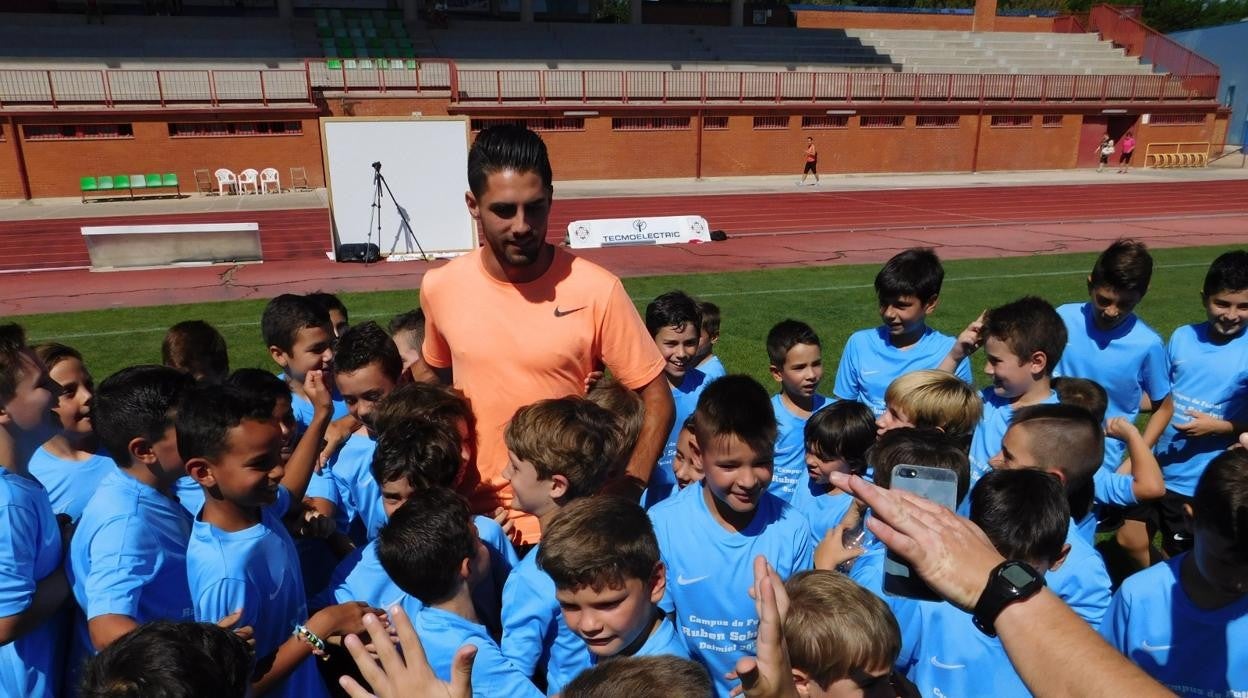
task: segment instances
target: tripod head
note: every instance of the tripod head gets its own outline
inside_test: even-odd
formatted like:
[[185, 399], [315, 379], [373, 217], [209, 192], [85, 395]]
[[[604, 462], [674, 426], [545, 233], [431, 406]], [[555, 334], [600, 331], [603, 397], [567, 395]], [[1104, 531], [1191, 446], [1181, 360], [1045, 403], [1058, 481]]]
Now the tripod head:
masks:
[[379, 160], [371, 164], [372, 168], [374, 169], [377, 174], [380, 174], [382, 164]]

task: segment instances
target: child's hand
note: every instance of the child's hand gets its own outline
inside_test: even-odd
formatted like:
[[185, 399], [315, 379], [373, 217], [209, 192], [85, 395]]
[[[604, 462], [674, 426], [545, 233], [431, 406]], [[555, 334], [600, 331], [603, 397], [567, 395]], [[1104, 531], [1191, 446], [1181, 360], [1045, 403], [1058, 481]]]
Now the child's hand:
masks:
[[1142, 438], [1139, 432], [1133, 424], [1124, 418], [1120, 417], [1115, 417], [1107, 421], [1105, 428], [1105, 434], [1117, 440], [1125, 442], [1130, 440], [1135, 437]]
[[[450, 684], [439, 680], [427, 660], [420, 640], [411, 623], [401, 608], [395, 607], [393, 617], [402, 649], [401, 654], [389, 643], [378, 643], [376, 651], [380, 664], [369, 655], [360, 639], [352, 635], [345, 638], [345, 644], [357, 666], [374, 693], [370, 693], [354, 679], [348, 676], [341, 677], [338, 682], [351, 698], [472, 698], [471, 674], [477, 647], [470, 645], [462, 646], [454, 655]], [[378, 619], [366, 615], [364, 622], [367, 629], [374, 634], [382, 634]]]
[[510, 517], [510, 509], [503, 507], [498, 507], [493, 513], [491, 518], [500, 525], [505, 536], [515, 544], [519, 545], [520, 541], [519, 531], [516, 528], [514, 522]]
[[333, 518], [325, 516], [305, 504], [305, 510], [299, 532], [300, 537], [306, 538], [325, 539], [337, 532], [337, 525]]
[[359, 426], [359, 421], [349, 416], [331, 422], [325, 431], [322, 449], [319, 455], [316, 468], [319, 473], [326, 464], [338, 451], [350, 436]]
[[303, 387], [306, 396], [313, 406], [316, 412], [328, 412], [332, 410], [332, 397], [325, 381], [324, 372], [320, 370], [313, 370], [306, 374]]
[[955, 358], [960, 360], [974, 354], [983, 344], [982, 334], [986, 312], [984, 311], [958, 335], [951, 354], [956, 353], [961, 355]]
[[231, 630], [234, 634], [245, 641], [246, 643], [254, 648], [255, 640], [253, 626], [238, 626], [244, 609], [240, 608], [234, 612], [220, 619], [216, 624], [217, 626], [227, 630]]
[[842, 564], [859, 556], [864, 552], [864, 548], [860, 547], [846, 549], [843, 544], [845, 531], [857, 525], [857, 520], [850, 524], [843, 520], [840, 524], [828, 531], [818, 545], [814, 553], [814, 561], [815, 569], [824, 570], [835, 570]]
[[751, 698], [796, 698], [798, 694], [793, 680], [790, 660], [782, 629], [787, 606], [787, 597], [784, 593], [784, 588], [775, 572], [762, 556], [757, 556], [754, 563], [755, 582], [750, 594], [754, 599], [759, 622], [756, 650], [757, 656], [740, 658], [726, 678], [740, 680], [741, 685], [733, 688], [730, 695], [744, 695]]
[[[366, 632], [364, 617], [371, 614], [379, 620], [383, 627], [389, 623], [383, 611], [362, 602], [348, 602], [327, 607], [316, 613], [308, 622], [308, 626], [322, 638], [327, 639], [349, 634], [360, 635]], [[316, 628], [312, 627], [315, 621]]]
[[1198, 438], [1211, 435], [1227, 433], [1226, 427], [1228, 423], [1211, 415], [1192, 409], [1188, 409], [1185, 414], [1190, 417], [1191, 421], [1181, 424], [1176, 424], [1175, 428], [1189, 438]]
[[605, 375], [604, 371], [598, 370], [593, 370], [585, 377], [584, 385], [586, 393], [592, 390], [594, 387]]

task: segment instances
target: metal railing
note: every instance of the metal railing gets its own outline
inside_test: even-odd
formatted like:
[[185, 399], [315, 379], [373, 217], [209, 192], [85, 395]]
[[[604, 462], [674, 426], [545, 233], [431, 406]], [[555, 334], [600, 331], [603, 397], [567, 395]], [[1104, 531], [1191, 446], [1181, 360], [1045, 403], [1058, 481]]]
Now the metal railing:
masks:
[[585, 70], [458, 70], [458, 85], [451, 100], [459, 104], [502, 104], [522, 102], [548, 104], [642, 103], [646, 104], [807, 103], [867, 103], [874, 102], [953, 103], [1018, 102], [1040, 103], [1093, 102], [1196, 101], [1216, 99], [1217, 76], [1117, 75], [951, 74], [860, 72], [634, 71]]
[[306, 61], [308, 81], [312, 89], [348, 92], [353, 91], [385, 92], [400, 91], [419, 93], [431, 91], [454, 93], [457, 70], [453, 62], [445, 59], [397, 60], [375, 59], [335, 59], [332, 64], [329, 60], [310, 60]]
[[291, 69], [257, 70], [94, 70], [90, 69], [60, 70], [0, 69], [0, 107], [33, 106], [59, 108], [69, 106], [95, 106], [109, 108], [132, 106], [218, 106], [234, 103], [258, 104], [266, 106], [311, 105], [313, 97], [305, 70]]
[[1175, 41], [1157, 32], [1118, 7], [1102, 4], [1092, 8], [1089, 14], [1089, 27], [1100, 34], [1102, 38], [1123, 47], [1127, 56], [1137, 57], [1161, 71], [1179, 76], [1218, 76], [1220, 72], [1216, 64]]

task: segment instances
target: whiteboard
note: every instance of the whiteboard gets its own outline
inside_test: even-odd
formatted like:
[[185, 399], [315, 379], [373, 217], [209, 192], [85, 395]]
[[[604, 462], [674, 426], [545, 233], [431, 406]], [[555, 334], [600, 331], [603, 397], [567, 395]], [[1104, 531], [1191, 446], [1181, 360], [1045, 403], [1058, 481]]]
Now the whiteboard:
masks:
[[[334, 239], [330, 244], [373, 242], [383, 255], [417, 253], [418, 249], [401, 231], [401, 219], [395, 203], [407, 211], [411, 229], [424, 252], [431, 256], [450, 256], [474, 250], [477, 246], [475, 226], [465, 204], [469, 129], [467, 118], [451, 117], [370, 118], [326, 117], [321, 119], [323, 151]], [[382, 162], [381, 172], [395, 198], [393, 203], [383, 187], [380, 211], [381, 221], [380, 240], [373, 208], [374, 184], [372, 162]]]

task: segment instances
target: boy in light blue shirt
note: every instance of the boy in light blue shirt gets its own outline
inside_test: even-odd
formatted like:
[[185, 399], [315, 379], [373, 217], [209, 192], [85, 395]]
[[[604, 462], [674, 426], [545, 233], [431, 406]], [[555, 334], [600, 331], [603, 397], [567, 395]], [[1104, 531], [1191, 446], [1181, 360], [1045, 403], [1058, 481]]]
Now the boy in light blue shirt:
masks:
[[732, 671], [737, 660], [754, 652], [758, 630], [756, 608], [745, 592], [753, 583], [753, 559], [764, 555], [782, 579], [812, 566], [812, 535], [803, 515], [769, 492], [777, 425], [765, 389], [748, 376], [729, 375], [707, 386], [694, 413], [695, 452], [703, 464], [704, 480], [687, 488], [649, 512], [669, 579], [673, 580], [660, 607], [673, 614], [692, 658], [706, 666], [715, 684], [716, 696], [727, 697], [733, 685], [724, 675]]
[[1248, 532], [1243, 525], [1248, 507], [1248, 451], [1238, 449], [1221, 452], [1207, 465], [1195, 490], [1190, 510], [1195, 541], [1193, 550], [1157, 564], [1126, 579], [1114, 597], [1100, 630], [1107, 641], [1152, 677], [1180, 695], [1233, 696], [1248, 693], [1248, 593]]
[[26, 464], [31, 454], [47, 437], [51, 428], [48, 417], [56, 384], [52, 382], [37, 355], [26, 346], [24, 329], [14, 324], [0, 325], [0, 438], [0, 452], [11, 454], [15, 462], [0, 464], [0, 666], [0, 695], [49, 698], [60, 696], [64, 655], [63, 618], [58, 613], [69, 593], [61, 567], [62, 537], [59, 523], [52, 510], [46, 490], [29, 474]]
[[[878, 418], [885, 410], [885, 391], [895, 378], [914, 370], [938, 368], [955, 345], [955, 339], [926, 326], [926, 317], [937, 308], [944, 274], [939, 258], [930, 248], [914, 248], [900, 253], [889, 260], [876, 276], [874, 283], [883, 326], [855, 332], [847, 341], [838, 366], [833, 393], [836, 398], [858, 401], [868, 405]], [[968, 383], [972, 381], [969, 361], [960, 359], [947, 368]]]
[[715, 346], [720, 339], [721, 311], [718, 305], [708, 301], [697, 301], [698, 309], [702, 317], [699, 341], [694, 359], [695, 367], [706, 375], [708, 383], [728, 374], [722, 362], [714, 352]]
[[1061, 359], [1067, 339], [1065, 326], [1051, 304], [1039, 297], [1029, 296], [985, 312], [965, 329], [940, 367], [946, 370], [963, 361], [983, 345], [986, 355], [985, 373], [992, 379], [992, 385], [982, 391], [983, 415], [972, 437], [970, 451], [972, 485], [992, 467], [988, 461], [1001, 450], [1001, 443], [1016, 410], [1029, 405], [1058, 403], [1058, 397], [1051, 387], [1052, 370]]
[[386, 518], [382, 509], [380, 492], [371, 470], [377, 435], [374, 419], [377, 404], [398, 385], [402, 372], [402, 359], [394, 342], [376, 322], [370, 321], [349, 327], [337, 341], [335, 364], [335, 381], [351, 416], [362, 425], [327, 463], [321, 473], [314, 477], [307, 494], [318, 513], [335, 518], [342, 530], [354, 530], [353, 536], [360, 545], [375, 538]]
[[828, 403], [828, 398], [816, 392], [823, 376], [823, 363], [819, 338], [808, 324], [794, 320], [785, 320], [772, 327], [767, 337], [766, 346], [772, 378], [780, 384], [780, 390], [771, 401], [778, 428], [774, 454], [773, 475], [769, 491], [784, 501], [791, 502], [797, 488], [806, 481], [804, 426], [809, 418]]
[[101, 383], [93, 398], [92, 419], [102, 446], [115, 455], [117, 467], [100, 482], [84, 509], [69, 547], [66, 571], [81, 613], [76, 618], [72, 665], [100, 650], [143, 623], [156, 620], [185, 621], [194, 617], [186, 573], [186, 551], [191, 529], [191, 517], [175, 496], [175, 484], [185, 472], [177, 447], [174, 419], [179, 401], [195, 382], [188, 374], [163, 366], [136, 366], [120, 370]]
[[1235, 441], [1236, 435], [1248, 430], [1248, 343], [1244, 330], [1248, 323], [1248, 251], [1239, 250], [1221, 254], [1212, 264], [1205, 278], [1201, 295], [1207, 316], [1206, 322], [1180, 327], [1173, 332], [1168, 347], [1171, 371], [1171, 394], [1155, 412], [1146, 429], [1145, 440], [1155, 444], [1154, 451], [1163, 469], [1167, 492], [1147, 517], [1150, 534], [1160, 528], [1164, 551], [1172, 557], [1191, 548], [1192, 538], [1184, 511], [1207, 464]]
[[328, 385], [333, 401], [333, 420], [347, 416], [347, 406], [338, 394], [333, 380], [334, 340], [335, 336], [330, 317], [323, 307], [310, 297], [293, 294], [282, 294], [270, 300], [264, 309], [261, 320], [262, 335], [270, 356], [282, 370], [281, 376], [290, 387], [292, 394], [292, 409], [301, 432], [307, 429], [314, 414], [314, 406], [302, 389], [307, 372], [317, 370], [329, 377]]
[[1048, 575], [1048, 583], [1054, 592], [1094, 628], [1099, 627], [1110, 599], [1110, 578], [1099, 552], [1080, 534], [1076, 522], [1090, 514], [1094, 495], [1094, 474], [1099, 470], [1103, 452], [1104, 434], [1100, 424], [1090, 412], [1079, 406], [1063, 404], [1042, 404], [1025, 407], [1016, 412], [1003, 440], [1000, 451], [991, 461], [993, 468], [1010, 470], [1023, 469], [1041, 470], [1057, 477], [1064, 487], [1071, 518], [1066, 541], [1070, 546], [1066, 564]]
[[658, 607], [666, 586], [666, 573], [650, 521], [641, 506], [618, 497], [603, 496], [578, 500], [564, 507], [544, 530], [537, 563], [554, 581], [557, 599], [566, 625], [584, 641], [595, 664], [618, 657], [671, 655], [688, 660], [689, 654], [671, 617]]
[[366, 612], [382, 613], [361, 603], [337, 604], [308, 617], [304, 588], [295, 547], [282, 520], [292, 503], [300, 501], [312, 472], [318, 443], [330, 416], [330, 396], [317, 371], [309, 374], [304, 390], [317, 408], [307, 438], [285, 466], [281, 465], [281, 429], [272, 416], [274, 404], [230, 385], [201, 385], [184, 395], [176, 420], [178, 447], [188, 473], [205, 489], [205, 502], [193, 526], [187, 553], [187, 574], [196, 620], [211, 621], [241, 609], [241, 623], [253, 628], [258, 670], [251, 689], [258, 694], [297, 697], [328, 695], [311, 654], [324, 651], [324, 640], [364, 630], [362, 618]]
[[408, 502], [396, 510], [378, 536], [377, 553], [385, 571], [405, 593], [421, 604], [418, 611], [402, 608], [411, 619], [430, 667], [441, 681], [450, 681], [455, 652], [466, 643], [476, 647], [476, 657], [472, 664], [471, 681], [473, 695], [481, 697], [537, 698], [543, 695], [530, 680], [527, 674], [504, 655], [477, 617], [470, 589], [488, 574], [490, 555], [477, 536], [465, 500], [447, 488], [433, 487], [414, 492]]
[[646, 326], [664, 359], [664, 374], [671, 389], [674, 402], [675, 418], [662, 455], [654, 469], [643, 500], [645, 507], [649, 508], [671, 496], [676, 487], [673, 465], [677, 442], [682, 426], [696, 406], [698, 397], [709, 382], [705, 374], [693, 367], [702, 322], [696, 301], [681, 291], [672, 291], [659, 296], [647, 306], [645, 316]]
[[864, 475], [867, 469], [866, 454], [876, 441], [876, 425], [871, 409], [859, 402], [839, 400], [814, 413], [806, 423], [803, 432], [806, 472], [802, 482], [795, 490], [791, 504], [799, 512], [805, 516], [812, 532], [813, 545], [818, 546], [828, 532], [838, 525], [855, 500], [851, 495], [838, 489], [828, 481], [832, 472]]
[[[561, 509], [576, 499], [597, 493], [612, 475], [620, 428], [610, 413], [585, 399], [569, 397], [556, 400], [543, 400], [519, 409], [505, 430], [509, 461], [503, 473], [515, 492], [514, 507], [537, 517], [543, 529]], [[537, 564], [540, 545], [524, 557], [508, 578], [502, 593], [502, 653], [527, 676], [544, 676], [547, 693], [556, 694], [579, 673], [591, 665], [591, 656], [582, 639], [569, 629], [560, 610], [554, 580]]]
[[[1060, 305], [1056, 310], [1067, 329], [1067, 343], [1060, 360], [1055, 363], [1054, 376], [1092, 379], [1106, 391], [1108, 403], [1105, 415], [1107, 419], [1121, 417], [1132, 423], [1140, 411], [1142, 397], [1159, 406], [1170, 391], [1169, 367], [1162, 338], [1135, 314], [1135, 309], [1147, 292], [1154, 263], [1145, 245], [1135, 240], [1120, 239], [1109, 246], [1097, 259], [1087, 281], [1089, 302]], [[1114, 471], [1123, 460], [1124, 443], [1107, 440], [1103, 467]]]
[[[896, 667], [914, 683], [922, 696], [992, 696], [996, 698], [1026, 697], [1031, 695], [1009, 660], [999, 638], [986, 635], [973, 625], [972, 616], [947, 602], [922, 601], [900, 597], [886, 597], [901, 629], [902, 645]], [[1007, 559], [1023, 561], [1043, 576], [1063, 565], [1070, 516], [1061, 484], [1052, 475], [1033, 470], [993, 472], [982, 477], [971, 493], [971, 520], [981, 527], [995, 548]]]
[[57, 430], [32, 456], [28, 465], [30, 472], [47, 490], [55, 514], [64, 514], [76, 522], [99, 482], [116, 467], [110, 455], [102, 450], [92, 428], [90, 403], [94, 390], [94, 383], [78, 351], [62, 344], [44, 343], [32, 348], [47, 370], [50, 379], [61, 388], [55, 397], [53, 409]]

